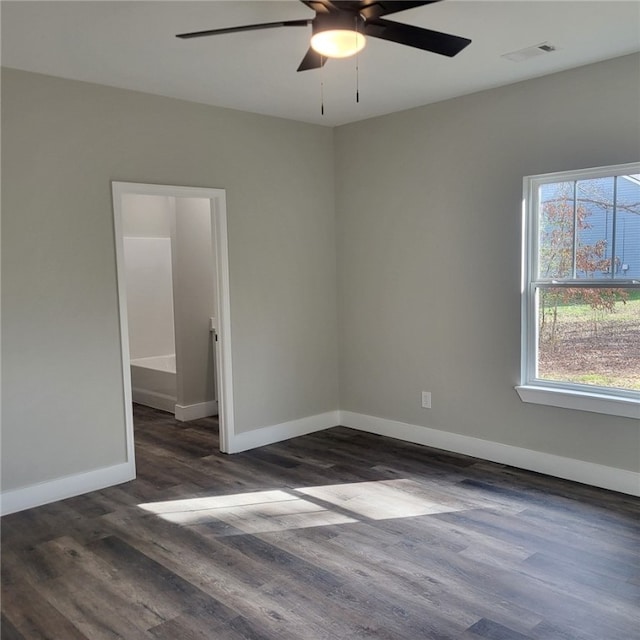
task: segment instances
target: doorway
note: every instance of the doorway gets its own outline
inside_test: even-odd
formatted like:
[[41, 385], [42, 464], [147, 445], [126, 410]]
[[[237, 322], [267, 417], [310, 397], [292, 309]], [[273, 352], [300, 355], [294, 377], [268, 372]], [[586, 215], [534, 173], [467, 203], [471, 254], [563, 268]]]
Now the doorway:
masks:
[[[174, 412], [178, 420], [194, 419], [218, 410], [220, 451], [230, 452], [233, 433], [233, 414], [228, 253], [225, 191], [220, 189], [114, 182], [112, 184], [123, 380], [124, 411], [127, 435], [127, 458], [134, 461], [134, 445], [132, 371], [143, 379], [155, 379], [162, 386], [134, 392], [148, 398], [146, 403], [165, 402], [160, 408], [169, 409], [172, 397], [176, 399]], [[146, 283], [137, 279], [152, 276], [158, 293], [144, 303], [128, 301], [127, 291], [128, 279], [144, 292]], [[208, 373], [200, 374], [198, 387], [207, 386], [209, 394], [203, 402], [188, 403], [186, 399], [193, 398], [193, 387], [189, 382], [210, 360], [213, 365]], [[194, 263], [189, 253], [190, 241], [209, 247], [208, 267]], [[180, 295], [170, 287], [181, 278], [186, 283], [179, 291], [188, 291], [197, 278], [206, 295]], [[135, 199], [146, 204], [155, 203], [158, 208], [144, 215], [125, 216]], [[205, 342], [193, 343], [194, 331], [189, 329], [194, 317], [200, 325], [207, 322]], [[162, 312], [163, 320], [153, 323], [153, 330], [145, 331], [144, 314], [158, 317]], [[156, 371], [170, 368], [172, 358], [179, 364], [172, 383], [170, 373]], [[136, 348], [140, 368], [130, 366]], [[136, 258], [131, 272], [131, 257], [134, 250]], [[176, 264], [177, 256], [188, 261]], [[171, 253], [170, 244], [180, 249]], [[129, 305], [135, 314], [132, 319], [129, 314]], [[188, 224], [188, 218], [197, 222]]]

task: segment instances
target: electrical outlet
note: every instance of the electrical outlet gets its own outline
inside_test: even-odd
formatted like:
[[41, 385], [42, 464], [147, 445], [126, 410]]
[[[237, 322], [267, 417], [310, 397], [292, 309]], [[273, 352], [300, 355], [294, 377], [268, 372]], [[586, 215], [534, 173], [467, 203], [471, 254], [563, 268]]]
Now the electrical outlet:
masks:
[[430, 409], [432, 405], [431, 404], [431, 392], [423, 391], [422, 394], [422, 407], [425, 408]]

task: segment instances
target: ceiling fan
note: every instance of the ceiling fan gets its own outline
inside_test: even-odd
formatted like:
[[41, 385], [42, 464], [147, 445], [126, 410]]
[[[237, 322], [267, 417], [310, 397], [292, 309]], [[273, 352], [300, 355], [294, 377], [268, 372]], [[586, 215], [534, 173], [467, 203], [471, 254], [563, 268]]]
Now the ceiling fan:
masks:
[[314, 19], [292, 20], [223, 28], [179, 34], [175, 37], [185, 39], [281, 27], [305, 27], [311, 24], [312, 32], [310, 47], [296, 71], [303, 71], [322, 67], [328, 58], [340, 58], [354, 55], [364, 48], [367, 35], [450, 57], [455, 56], [472, 41], [466, 38], [383, 19], [386, 15], [433, 3], [440, 0], [299, 0], [316, 13]]

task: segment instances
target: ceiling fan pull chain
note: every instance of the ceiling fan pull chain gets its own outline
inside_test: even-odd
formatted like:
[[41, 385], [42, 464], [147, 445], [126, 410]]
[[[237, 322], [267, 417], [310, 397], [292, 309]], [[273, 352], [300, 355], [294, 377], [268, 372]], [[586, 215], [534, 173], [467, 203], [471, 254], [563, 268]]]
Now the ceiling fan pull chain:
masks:
[[322, 55], [321, 57], [321, 81], [320, 85], [321, 101], [321, 115], [324, 115], [324, 64], [322, 63], [323, 57]]
[[[356, 103], [359, 103], [359, 51], [357, 51], [355, 60], [356, 64]], [[355, 31], [356, 41], [357, 43], [358, 30], [358, 26], [359, 26], [357, 18], [355, 20]]]

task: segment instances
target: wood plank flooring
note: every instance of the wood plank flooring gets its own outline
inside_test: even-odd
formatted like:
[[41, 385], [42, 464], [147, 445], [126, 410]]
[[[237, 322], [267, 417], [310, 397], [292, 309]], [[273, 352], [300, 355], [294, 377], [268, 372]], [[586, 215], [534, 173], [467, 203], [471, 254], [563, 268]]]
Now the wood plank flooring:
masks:
[[169, 414], [135, 406], [138, 479], [122, 485], [2, 518], [2, 640], [113, 640], [352, 640], [368, 638], [383, 640], [640, 640], [640, 500], [627, 496], [340, 427], [234, 456], [219, 454], [215, 419], [178, 423]]

